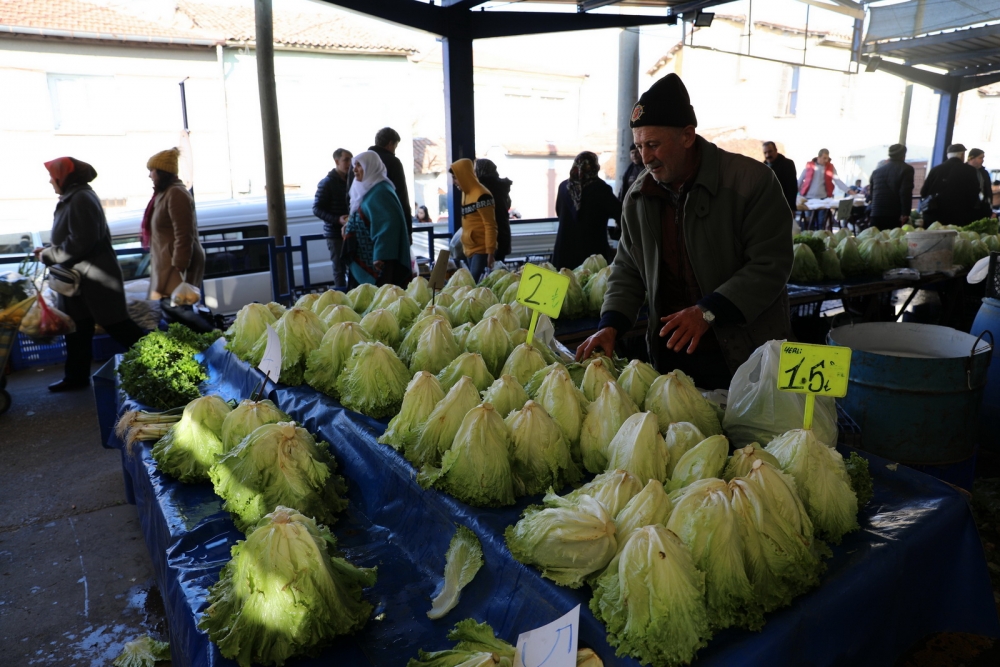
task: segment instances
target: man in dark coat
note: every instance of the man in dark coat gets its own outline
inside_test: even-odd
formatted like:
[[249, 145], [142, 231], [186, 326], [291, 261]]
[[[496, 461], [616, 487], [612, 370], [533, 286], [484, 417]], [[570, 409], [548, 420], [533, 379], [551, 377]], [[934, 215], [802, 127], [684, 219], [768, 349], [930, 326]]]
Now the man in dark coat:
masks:
[[342, 226], [346, 223], [349, 210], [347, 173], [351, 170], [352, 153], [346, 149], [338, 148], [333, 153], [335, 167], [319, 182], [314, 201], [313, 214], [324, 222], [324, 231], [333, 266], [334, 286], [347, 286], [347, 266], [341, 256], [343, 243]]
[[111, 242], [111, 236], [100, 200], [89, 184], [98, 174], [90, 164], [70, 157], [62, 157], [45, 163], [54, 190], [60, 197], [55, 209], [50, 246], [34, 250], [35, 256], [48, 266], [56, 265], [77, 271], [80, 275], [79, 292], [72, 296], [60, 295], [58, 307], [74, 321], [77, 330], [65, 336], [67, 354], [64, 379], [48, 386], [50, 391], [60, 392], [87, 388], [90, 384], [92, 342], [96, 324], [100, 324], [110, 337], [128, 349], [146, 333], [130, 319], [127, 309], [121, 268]]
[[386, 168], [388, 177], [394, 186], [399, 200], [405, 213], [408, 237], [412, 245], [412, 229], [413, 203], [409, 199], [404, 168], [400, 160], [396, 157], [395, 152], [401, 140], [400, 135], [393, 129], [385, 126], [376, 133], [374, 145], [367, 149], [378, 154]]
[[508, 178], [501, 178], [495, 163], [488, 159], [476, 159], [474, 168], [475, 174], [479, 181], [493, 195], [495, 202], [495, 218], [497, 229], [497, 247], [494, 259], [502, 262], [512, 251], [512, 243], [509, 211], [511, 206], [510, 192], [512, 185], [512, 180]]
[[889, 159], [883, 162], [872, 174], [870, 180], [871, 203], [869, 212], [871, 225], [881, 229], [900, 227], [908, 222], [912, 203], [912, 193], [914, 185], [914, 168], [905, 162], [906, 148], [903, 144], [894, 144], [888, 148]]
[[983, 166], [985, 155], [981, 149], [974, 148], [969, 151], [967, 164], [976, 169], [980, 187], [982, 194], [982, 207], [983, 217], [993, 217], [992, 204], [992, 197], [993, 199], [991, 180], [989, 171]]
[[938, 222], [963, 226], [983, 217], [983, 212], [980, 194], [979, 180], [976, 169], [964, 161], [966, 149], [963, 144], [954, 144], [948, 147], [946, 161], [934, 167], [928, 174], [920, 192], [921, 198], [925, 199], [933, 196], [933, 200], [925, 210], [923, 218], [926, 225]]
[[797, 208], [796, 200], [798, 191], [797, 180], [797, 173], [794, 162], [777, 151], [776, 144], [772, 141], [763, 142], [763, 151], [766, 165], [770, 167], [778, 181], [793, 216]]
[[[622, 177], [621, 186], [618, 195], [619, 204], [624, 204], [624, 199], [629, 190], [640, 174], [644, 169], [640, 152], [634, 143], [630, 145], [630, 163]], [[620, 239], [621, 231], [620, 224], [616, 223], [615, 227], [609, 232], [612, 239], [616, 240]]]

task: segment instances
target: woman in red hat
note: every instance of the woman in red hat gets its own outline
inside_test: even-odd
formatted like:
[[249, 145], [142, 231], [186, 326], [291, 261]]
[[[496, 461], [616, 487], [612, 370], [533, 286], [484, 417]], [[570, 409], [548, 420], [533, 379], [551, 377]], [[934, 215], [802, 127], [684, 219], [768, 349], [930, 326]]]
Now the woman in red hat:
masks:
[[49, 391], [58, 392], [89, 387], [93, 337], [97, 323], [116, 341], [128, 349], [146, 333], [128, 317], [122, 273], [112, 246], [110, 232], [99, 198], [89, 184], [98, 174], [91, 165], [70, 157], [61, 157], [45, 163], [54, 191], [60, 196], [55, 209], [50, 246], [35, 249], [36, 256], [48, 266], [58, 265], [78, 272], [80, 276], [79, 290], [75, 296], [60, 295], [58, 307], [75, 321], [76, 331], [65, 336], [67, 351], [64, 379], [49, 386]]

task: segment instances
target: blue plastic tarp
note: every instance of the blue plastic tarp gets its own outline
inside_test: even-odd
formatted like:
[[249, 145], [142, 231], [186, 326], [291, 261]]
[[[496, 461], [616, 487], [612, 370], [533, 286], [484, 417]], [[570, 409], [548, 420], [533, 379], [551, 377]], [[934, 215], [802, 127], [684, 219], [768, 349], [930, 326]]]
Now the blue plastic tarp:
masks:
[[[445, 632], [459, 620], [470, 617], [489, 622], [501, 637], [513, 643], [518, 633], [543, 625], [582, 603], [580, 645], [592, 647], [608, 665], [637, 665], [634, 660], [617, 658], [605, 640], [604, 628], [587, 609], [589, 589], [569, 590], [542, 579], [536, 570], [511, 559], [501, 534], [536, 497], [522, 499], [514, 509], [472, 509], [445, 494], [418, 487], [413, 468], [392, 448], [375, 443], [385, 423], [354, 413], [308, 387], [280, 387], [268, 395], [311, 432], [328, 441], [348, 484], [349, 509], [332, 528], [348, 558], [357, 565], [379, 567], [378, 583], [364, 594], [377, 609], [361, 634], [340, 640], [316, 658], [295, 663], [307, 666], [324, 664], [403, 666], [419, 649], [436, 650], [449, 647]], [[920, 638], [935, 631], [960, 631], [998, 637], [1000, 631], [982, 549], [967, 503], [957, 491], [932, 478], [901, 466], [891, 471], [880, 458], [870, 457], [876, 496], [861, 514], [862, 530], [846, 537], [829, 562], [821, 587], [797, 599], [792, 606], [769, 615], [763, 632], [729, 630], [718, 634], [698, 656], [698, 665], [888, 665]], [[167, 609], [175, 666], [231, 665], [196, 626], [210, 586], [215, 583], [234, 543], [242, 538], [208, 484], [184, 485], [158, 472], [145, 444], [123, 460], [134, 485], [137, 509]], [[462, 594], [460, 605], [440, 621], [425, 617], [443, 569], [445, 552], [457, 522], [474, 530], [483, 544], [485, 565]], [[227, 353], [219, 342], [204, 354], [211, 373], [204, 392], [235, 398], [247, 397], [259, 381], [246, 365]]]

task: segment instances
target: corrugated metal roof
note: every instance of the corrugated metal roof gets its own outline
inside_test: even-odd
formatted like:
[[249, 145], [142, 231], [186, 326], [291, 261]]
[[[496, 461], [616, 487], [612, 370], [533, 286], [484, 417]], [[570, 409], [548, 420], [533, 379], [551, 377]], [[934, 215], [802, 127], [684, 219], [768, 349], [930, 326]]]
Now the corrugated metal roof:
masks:
[[1000, 24], [996, 24], [907, 39], [891, 40], [868, 45], [866, 53], [898, 58], [911, 65], [926, 65], [946, 70], [952, 74], [974, 74], [1000, 69]]

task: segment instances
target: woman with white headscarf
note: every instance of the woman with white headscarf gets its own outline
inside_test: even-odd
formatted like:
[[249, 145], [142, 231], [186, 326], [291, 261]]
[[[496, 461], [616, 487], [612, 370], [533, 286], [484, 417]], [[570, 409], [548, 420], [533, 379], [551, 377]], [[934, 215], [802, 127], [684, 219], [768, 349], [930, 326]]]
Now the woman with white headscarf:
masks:
[[386, 173], [386, 169], [379, 156], [374, 151], [365, 151], [354, 157], [352, 163], [355, 177], [350, 189], [350, 206], [348, 220], [344, 230], [344, 257], [349, 260], [349, 285], [355, 286], [361, 283], [386, 284], [390, 283], [405, 287], [412, 278], [410, 266], [410, 250], [405, 215], [394, 188]]

